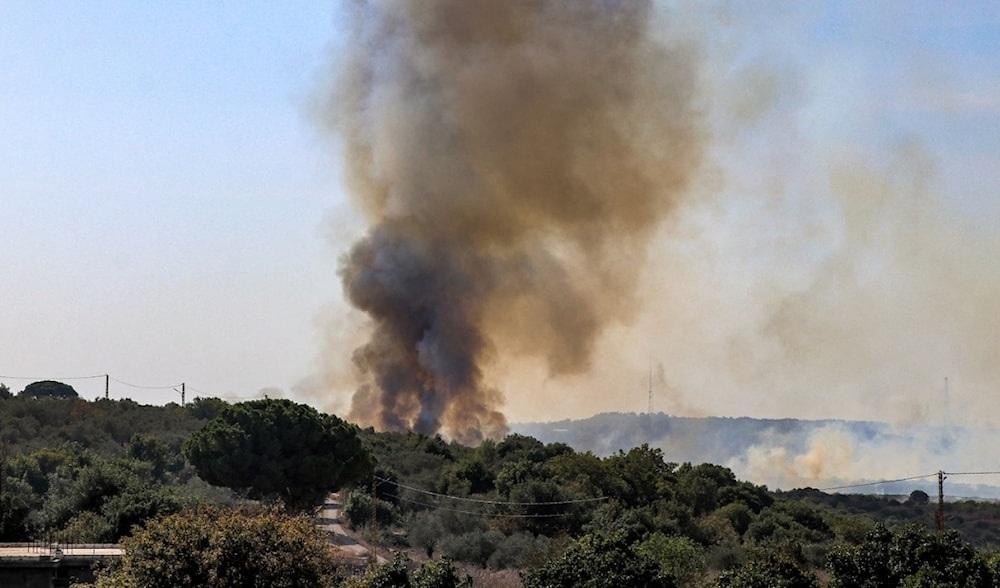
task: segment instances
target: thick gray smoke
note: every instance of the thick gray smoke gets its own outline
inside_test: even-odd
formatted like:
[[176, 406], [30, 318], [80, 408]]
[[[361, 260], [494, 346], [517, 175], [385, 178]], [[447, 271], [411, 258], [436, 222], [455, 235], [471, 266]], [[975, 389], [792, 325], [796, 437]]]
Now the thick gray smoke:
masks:
[[506, 431], [501, 393], [484, 382], [485, 369], [500, 353], [543, 357], [553, 375], [587, 370], [595, 341], [605, 326], [634, 312], [631, 297], [647, 244], [657, 225], [672, 211], [700, 162], [703, 139], [695, 104], [697, 62], [690, 46], [661, 43], [651, 34], [652, 2], [632, 0], [374, 0], [353, 5], [353, 31], [329, 107], [333, 128], [344, 138], [350, 188], [371, 223], [368, 232], [343, 259], [341, 271], [347, 298], [371, 318], [371, 338], [353, 354], [362, 382], [354, 397], [351, 417], [384, 429], [445, 433], [469, 443]]

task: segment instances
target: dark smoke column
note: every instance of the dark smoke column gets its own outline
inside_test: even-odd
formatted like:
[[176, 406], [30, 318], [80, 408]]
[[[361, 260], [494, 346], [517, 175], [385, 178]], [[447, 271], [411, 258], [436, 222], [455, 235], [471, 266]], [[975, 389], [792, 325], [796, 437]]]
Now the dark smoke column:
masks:
[[353, 355], [364, 381], [353, 399], [352, 417], [384, 429], [443, 432], [466, 443], [505, 432], [501, 393], [484, 384], [484, 370], [499, 352], [542, 357], [555, 375], [586, 370], [597, 335], [608, 322], [628, 318], [630, 299], [648, 240], [683, 192], [702, 154], [699, 117], [693, 106], [697, 67], [688, 46], [655, 42], [650, 27], [658, 20], [651, 3], [637, 0], [375, 0], [352, 4], [354, 33], [330, 103], [331, 123], [345, 140], [351, 190], [372, 223], [369, 232], [343, 259], [341, 273], [349, 301], [372, 318], [372, 338]]

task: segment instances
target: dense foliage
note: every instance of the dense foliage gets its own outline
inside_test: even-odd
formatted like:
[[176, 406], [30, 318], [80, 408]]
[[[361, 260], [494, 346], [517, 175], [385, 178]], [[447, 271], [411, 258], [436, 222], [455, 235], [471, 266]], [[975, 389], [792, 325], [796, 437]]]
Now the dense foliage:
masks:
[[140, 405], [129, 400], [88, 402], [77, 398], [33, 398], [24, 394], [0, 400], [0, 541], [52, 540], [82, 542], [114, 542], [151, 517], [176, 511], [184, 506], [203, 503], [226, 504], [234, 499], [229, 491], [207, 485], [185, 461], [179, 449], [186, 437], [206, 424], [205, 408], [218, 401], [198, 400], [188, 406], [169, 405], [162, 407]]
[[[624, 550], [642, 554], [648, 569], [671, 581], [692, 581], [712, 564], [739, 562], [752, 521], [768, 523], [754, 529], [760, 542], [798, 533], [818, 541], [828, 541], [833, 534], [818, 536], [784, 511], [771, 508], [773, 500], [765, 488], [737, 480], [729, 469], [711, 465], [672, 464], [665, 460], [661, 450], [643, 446], [602, 459], [559, 444], [544, 445], [531, 437], [512, 435], [499, 442], [488, 441], [473, 449], [418, 435], [368, 432], [366, 436], [384, 472], [378, 494], [387, 507], [380, 512], [380, 528], [394, 522], [406, 530], [408, 544], [431, 556], [439, 555], [492, 568], [523, 568], [537, 566], [549, 558], [561, 556], [575, 537], [621, 535], [630, 541]], [[807, 525], [815, 525], [806, 513], [794, 513]], [[455, 496], [469, 500], [443, 498], [430, 493]], [[393, 512], [397, 521], [383, 520]], [[358, 516], [357, 523], [364, 524], [368, 518]]]
[[32, 399], [20, 396], [0, 401], [0, 442], [5, 442], [17, 453], [38, 449], [58, 447], [69, 442], [107, 457], [118, 456], [136, 434], [158, 439], [166, 444], [172, 454], [179, 455], [181, 444], [192, 433], [203, 427], [225, 403], [215, 399], [197, 399], [184, 407], [174, 404], [163, 406], [141, 405], [130, 400], [109, 400], [85, 401], [81, 399]]
[[[375, 433], [369, 430], [364, 434], [379, 463], [379, 524], [386, 542], [399, 541], [398, 528], [406, 532], [406, 544], [428, 556], [445, 556], [477, 566], [523, 569], [526, 586], [602, 585], [605, 580], [624, 573], [637, 582], [657, 582], [680, 586], [702, 586], [714, 583], [729, 588], [768, 586], [796, 588], [817, 586], [818, 578], [837, 578], [846, 574], [845, 554], [872, 552], [856, 546], [870, 540], [876, 521], [862, 513], [813, 499], [812, 491], [774, 494], [761, 487], [737, 480], [730, 470], [720, 466], [669, 463], [659, 449], [642, 446], [604, 458], [517, 435], [471, 448], [416, 434]], [[976, 574], [985, 559], [954, 535], [952, 574]], [[354, 495], [360, 506], [356, 523], [365, 525], [371, 514], [370, 489], [360, 487]], [[931, 507], [918, 492], [904, 507], [927, 515]], [[889, 498], [865, 498], [880, 503], [883, 509], [895, 508]], [[933, 536], [927, 535], [936, 553], [945, 548]], [[591, 553], [614, 553], [608, 560]], [[980, 508], [999, 512], [995, 506], [980, 504]], [[855, 585], [856, 576], [838, 585]], [[560, 502], [564, 504], [529, 505], [525, 503]], [[834, 502], [840, 495], [821, 495]], [[571, 502], [602, 498], [593, 502]]]
[[342, 584], [342, 588], [471, 588], [473, 582], [469, 576], [461, 574], [447, 558], [437, 561], [429, 561], [411, 571], [412, 563], [404, 556], [398, 553], [392, 562], [372, 567], [363, 574], [349, 578]]
[[768, 552], [757, 558], [751, 560], [734, 570], [725, 572], [721, 575], [716, 584], [716, 588], [818, 588], [818, 584], [814, 575], [802, 569], [792, 561], [781, 555], [773, 552]]
[[180, 513], [154, 520], [123, 542], [125, 554], [117, 565], [100, 576], [96, 588], [219, 588], [248, 587], [273, 588], [326, 587], [334, 585], [334, 558], [325, 538], [309, 518], [289, 516], [274, 510], [248, 512], [232, 509], [206, 509]]
[[245, 402], [226, 407], [202, 429], [191, 436], [184, 445], [184, 453], [203, 479], [213, 484], [232, 488], [254, 499], [279, 500], [291, 509], [306, 510], [321, 502], [330, 492], [368, 475], [372, 467], [371, 459], [357, 434], [356, 427], [334, 416], [320, 413], [311, 407], [283, 399]]
[[[35, 398], [9, 395], [0, 399], [0, 540], [116, 541], [132, 533], [134, 542], [168, 532], [167, 520], [177, 538], [191, 537], [180, 558], [169, 551], [133, 549], [138, 558], [101, 581], [127, 587], [145, 568], [163, 574], [181, 565], [208, 575], [203, 566], [225, 563], [221, 555], [206, 556], [208, 541], [221, 541], [217, 555], [231, 544], [205, 534], [206, 520], [224, 527], [249, 513], [221, 509], [194, 514], [190, 507], [239, 503], [232, 491], [206, 483], [199, 474], [258, 499], [277, 499], [294, 509], [309, 507], [341, 483], [346, 517], [355, 527], [367, 527], [375, 511], [380, 545], [406, 551], [409, 556], [350, 578], [348, 586], [446, 587], [467, 585], [467, 572], [489, 585], [498, 576], [513, 587], [519, 574], [528, 587], [644, 585], [648, 586], [789, 587], [959, 587], [999, 586], [995, 558], [963, 542], [993, 545], [1000, 506], [973, 502], [948, 503], [947, 525], [961, 532], [938, 535], [926, 531], [934, 507], [922, 491], [898, 498], [824, 494], [813, 489], [776, 493], [737, 479], [727, 467], [670, 463], [663, 451], [644, 445], [603, 458], [518, 434], [470, 448], [435, 437], [364, 430], [286, 400], [230, 405], [218, 399], [199, 399], [187, 406], [149, 407], [126, 401]], [[246, 534], [226, 536], [249, 545], [286, 523], [261, 523]], [[188, 455], [202, 467], [197, 472], [181, 450], [187, 439]], [[371, 498], [373, 477], [364, 475], [374, 463], [375, 501]]]
[[574, 543], [561, 555], [532, 570], [527, 571], [524, 576], [524, 588], [614, 588], [624, 586], [642, 586], [650, 588], [673, 588], [676, 580], [664, 574], [654, 560], [637, 551], [635, 542], [629, 539], [625, 531], [615, 531], [609, 534], [595, 533], [586, 535]]
[[829, 568], [833, 578], [831, 585], [835, 588], [886, 588], [928, 586], [940, 588], [989, 588], [1000, 584], [1000, 578], [981, 555], [961, 540], [957, 533], [934, 534], [915, 526], [904, 526], [893, 532], [878, 524], [861, 544], [853, 546], [839, 545], [829, 555]]
[[[801, 500], [816, 506], [825, 512], [855, 515], [860, 518], [879, 520], [889, 525], [915, 524], [924, 527], [933, 527], [936, 509], [936, 499], [932, 502], [924, 491], [917, 490], [904, 497], [852, 494], [828, 494], [812, 488], [775, 493], [781, 499]], [[1000, 503], [989, 501], [960, 500], [949, 501], [945, 510], [945, 526], [958, 531], [963, 539], [978, 547], [993, 550], [1000, 549]]]
[[136, 434], [117, 457], [107, 457], [72, 443], [19, 454], [5, 461], [2, 468], [2, 487], [0, 493], [0, 541], [23, 541], [29, 538], [73, 542], [113, 542], [130, 532], [132, 528], [155, 516], [175, 512], [184, 506], [207, 501], [221, 503], [230, 501], [227, 494], [211, 488], [193, 476], [193, 472], [163, 442]]

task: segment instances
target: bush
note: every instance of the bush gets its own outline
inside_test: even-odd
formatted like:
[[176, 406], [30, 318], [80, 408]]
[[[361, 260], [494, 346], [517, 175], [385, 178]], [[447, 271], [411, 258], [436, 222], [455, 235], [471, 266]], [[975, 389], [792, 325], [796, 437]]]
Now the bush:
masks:
[[[352, 529], [367, 528], [372, 522], [372, 499], [370, 495], [360, 490], [353, 490], [348, 493], [344, 506], [344, 513]], [[398, 513], [393, 504], [376, 498], [375, 505], [375, 515], [376, 521], [381, 528], [394, 524], [398, 518]]]
[[742, 502], [734, 502], [720, 508], [713, 513], [728, 520], [735, 531], [742, 536], [747, 530], [752, 521], [754, 515], [750, 508]]
[[707, 558], [709, 568], [716, 570], [731, 570], [743, 564], [746, 559], [746, 550], [740, 545], [726, 544], [712, 546], [708, 549]]
[[488, 557], [487, 566], [493, 569], [521, 569], [542, 563], [551, 547], [551, 542], [548, 537], [541, 535], [535, 537], [526, 533], [515, 533], [502, 539], [497, 545], [495, 551]]
[[[994, 585], [993, 573], [980, 554], [966, 544], [952, 531], [939, 535], [915, 526], [907, 526], [893, 532], [880, 525], [876, 525], [862, 544], [855, 546], [842, 545], [835, 547], [828, 557], [828, 568], [833, 577], [831, 585], [837, 588], [866, 588], [908, 586], [922, 586], [976, 588], [988, 588]], [[961, 584], [953, 583], [961, 578]]]
[[106, 543], [115, 541], [118, 537], [111, 523], [105, 518], [94, 512], [86, 511], [73, 517], [61, 531], [57, 532], [55, 539], [62, 543]]
[[833, 538], [833, 531], [812, 506], [798, 502], [782, 502], [762, 512], [749, 526], [746, 532], [746, 537], [758, 541], [788, 541], [800, 543], [815, 543], [827, 541]]
[[703, 548], [690, 539], [683, 537], [668, 537], [660, 533], [653, 533], [637, 546], [637, 551], [658, 563], [663, 574], [672, 578], [680, 586], [688, 586], [704, 573], [706, 566], [706, 560]]
[[429, 511], [423, 511], [415, 514], [407, 520], [407, 540], [410, 546], [423, 549], [428, 557], [432, 556], [438, 542], [445, 532], [438, 516]]
[[469, 576], [461, 577], [454, 565], [447, 559], [436, 561], [428, 561], [411, 574], [408, 569], [411, 562], [403, 555], [397, 553], [392, 562], [372, 568], [362, 575], [350, 578], [343, 584], [343, 588], [471, 588], [473, 582]]
[[576, 541], [560, 557], [550, 560], [538, 568], [523, 573], [524, 588], [613, 588], [639, 586], [650, 588], [671, 588], [676, 585], [671, 578], [662, 574], [657, 563], [648, 557], [636, 551], [623, 533], [616, 532], [605, 535], [589, 534]]
[[480, 531], [476, 530], [458, 535], [449, 535], [442, 538], [437, 545], [437, 549], [450, 559], [467, 562], [474, 563], [482, 567], [486, 566], [491, 556], [505, 539], [503, 534], [497, 531]]
[[341, 588], [411, 588], [408, 567], [409, 560], [404, 555], [397, 553], [393, 560], [387, 564], [375, 566], [367, 570], [364, 574], [347, 579]]
[[168, 467], [174, 470], [179, 469], [177, 460], [173, 459], [168, 446], [163, 440], [140, 434], [134, 434], [131, 439], [126, 449], [126, 454], [129, 458], [150, 463], [155, 478], [162, 479]]
[[471, 588], [473, 582], [469, 576], [460, 576], [454, 565], [447, 558], [439, 561], [429, 561], [422, 565], [418, 570], [413, 573], [411, 584], [412, 588]]
[[37, 500], [29, 484], [20, 479], [6, 476], [4, 471], [0, 467], [0, 476], [3, 476], [2, 483], [2, 493], [0, 493], [0, 542], [8, 542], [23, 541], [28, 533], [28, 519]]
[[802, 570], [793, 561], [769, 552], [764, 558], [750, 560], [737, 570], [725, 572], [721, 575], [716, 584], [717, 588], [818, 588], [819, 584], [813, 575]]
[[289, 516], [274, 510], [251, 512], [209, 509], [197, 512], [184, 512], [153, 521], [122, 542], [124, 554], [116, 568], [101, 574], [97, 583], [98, 588], [140, 587], [145, 588], [227, 588], [238, 586], [266, 586], [270, 588], [332, 587], [333, 555], [324, 537], [309, 518]]

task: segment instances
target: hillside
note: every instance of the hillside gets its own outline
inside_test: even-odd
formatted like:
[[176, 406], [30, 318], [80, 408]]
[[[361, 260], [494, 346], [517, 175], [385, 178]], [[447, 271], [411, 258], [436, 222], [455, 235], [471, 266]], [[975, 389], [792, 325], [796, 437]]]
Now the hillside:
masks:
[[765, 419], [746, 417], [686, 417], [657, 413], [601, 413], [585, 419], [538, 422], [514, 423], [511, 428], [515, 432], [531, 436], [548, 443], [563, 442], [581, 451], [591, 451], [598, 455], [607, 455], [645, 443], [665, 448], [671, 459], [682, 462], [703, 462], [726, 463], [743, 455], [748, 447], [779, 439], [788, 447], [795, 450], [804, 450], [812, 433], [828, 427], [842, 428], [861, 438], [868, 439], [890, 435], [890, 427], [883, 423], [858, 421], [779, 419]]
[[[683, 417], [664, 414], [604, 413], [583, 419], [513, 424], [512, 431], [545, 441], [566, 443], [578, 451], [588, 451], [604, 456], [646, 443], [662, 449], [669, 459], [677, 462], [716, 463], [730, 467], [741, 477], [776, 488], [831, 487], [935, 473], [939, 470], [959, 472], [997, 469], [990, 448], [1000, 444], [1000, 430], [928, 424], [897, 425], [868, 421], [779, 419], [741, 417]], [[951, 478], [948, 485], [948, 497], [1000, 498], [1000, 480], [999, 476]], [[929, 480], [862, 488], [854, 491], [892, 495], [907, 494], [914, 488], [936, 493], [935, 481]]]
[[[664, 554], [678, 552], [697, 566], [682, 569], [669, 557], [670, 575], [688, 574], [690, 585], [702, 586], [723, 571], [736, 569], [766, 553], [778, 554], [811, 573], [823, 570], [829, 554], [850, 549], [872, 536], [878, 541], [939, 541], [925, 531], [932, 521], [933, 505], [897, 497], [830, 494], [812, 490], [777, 492], [745, 480], [719, 464], [679, 465], [675, 455], [642, 444], [615, 452], [614, 444], [665, 431], [660, 439], [686, 436], [690, 458], [738, 450], [733, 439], [765, 439], [776, 430], [790, 439], [829, 426], [831, 422], [763, 421], [752, 419], [679, 419], [662, 415], [601, 415], [577, 425], [570, 422], [550, 424], [538, 436], [559, 435], [581, 445], [586, 437], [605, 444], [600, 457], [559, 442], [544, 442], [519, 433], [472, 448], [435, 437], [361, 429], [361, 437], [376, 463], [379, 545], [403, 550], [416, 560], [445, 556], [489, 574], [541, 569], [593, 541], [608, 541], [609, 529], [622, 545], [613, 548]], [[226, 505], [239, 500], [231, 491], [206, 484], [179, 451], [184, 440], [229, 406], [218, 399], [197, 400], [186, 406], [143, 406], [130, 401], [8, 398], [0, 401], [0, 440], [8, 457], [2, 470], [0, 540], [116, 541], [156, 517], [204, 504]], [[978, 502], [949, 503], [945, 523], [963, 539], [980, 548], [1000, 548], [1000, 505]], [[372, 521], [371, 480], [343, 489], [346, 521], [362, 530]], [[875, 439], [888, 431], [876, 423], [835, 423]], [[896, 539], [872, 534], [876, 520], [888, 523]], [[704, 440], [700, 449], [695, 446], [699, 434]]]

